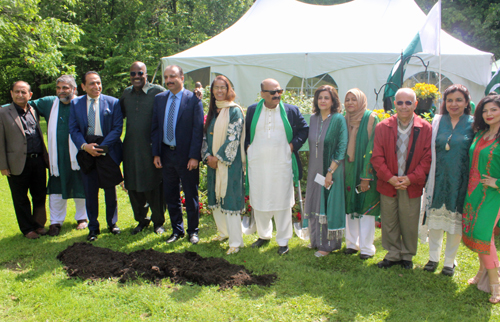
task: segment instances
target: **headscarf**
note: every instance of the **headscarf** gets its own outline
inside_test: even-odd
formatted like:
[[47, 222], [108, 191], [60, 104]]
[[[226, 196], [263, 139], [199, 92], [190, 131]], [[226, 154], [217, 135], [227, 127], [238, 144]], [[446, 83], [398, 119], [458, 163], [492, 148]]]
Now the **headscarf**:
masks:
[[[243, 115], [244, 115], [242, 108], [237, 104], [233, 102], [216, 100], [215, 102], [217, 107], [221, 109], [214, 125], [212, 151], [218, 151], [221, 146], [223, 145], [226, 140], [227, 134], [227, 129], [230, 121], [229, 114], [229, 107], [237, 107], [241, 110]], [[227, 189], [228, 173], [228, 166], [221, 162], [217, 163], [216, 175], [215, 192], [217, 200], [225, 198]], [[245, 153], [244, 149], [245, 133], [245, 127], [243, 124], [240, 140], [240, 148], [243, 165], [243, 169], [245, 169]]]
[[[346, 107], [346, 115], [345, 117], [347, 125], [348, 131], [348, 142], [347, 153], [349, 162], [353, 162], [355, 157], [356, 138], [361, 120], [362, 119], [367, 107], [367, 100], [366, 96], [362, 91], [357, 88], [354, 88], [347, 91], [346, 96], [350, 93], [355, 96], [358, 104], [358, 108], [353, 111], [349, 111]], [[368, 126], [368, 134], [370, 135], [372, 129], [370, 127], [374, 126], [372, 121]]]

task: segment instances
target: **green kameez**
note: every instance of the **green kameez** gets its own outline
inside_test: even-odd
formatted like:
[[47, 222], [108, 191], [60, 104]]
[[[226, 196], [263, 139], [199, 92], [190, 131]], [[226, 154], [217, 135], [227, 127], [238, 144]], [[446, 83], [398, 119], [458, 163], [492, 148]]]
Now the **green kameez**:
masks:
[[[379, 121], [378, 117], [369, 110], [366, 110], [361, 120], [358, 132], [356, 138], [356, 142], [354, 162], [345, 161], [346, 213], [351, 215], [351, 219], [360, 218], [365, 215], [369, 215], [379, 217], [380, 213], [380, 195], [376, 190], [377, 182], [377, 178], [370, 161], [373, 149], [374, 136], [375, 128]], [[356, 188], [360, 183], [362, 178], [371, 180], [369, 190], [363, 193], [356, 193]], [[374, 117], [372, 132], [369, 139], [367, 129], [370, 117]]]
[[[471, 146], [469, 152], [470, 163], [471, 167], [469, 177], [469, 183], [464, 205], [463, 222], [463, 240], [465, 245], [472, 250], [478, 253], [485, 254], [489, 254], [491, 240], [495, 223], [500, 207], [500, 189], [495, 189], [481, 184], [482, 175], [487, 175], [498, 179], [496, 182], [497, 187], [500, 187], [500, 146], [498, 140], [485, 141], [481, 138], [484, 136], [485, 131], [477, 133]], [[500, 221], [496, 226], [500, 226]]]
[[[82, 180], [80, 171], [75, 171], [71, 169], [71, 164], [69, 150], [69, 122], [70, 104], [64, 104], [60, 102], [57, 122], [57, 131], [56, 135], [57, 145], [58, 167], [60, 176], [56, 177], [51, 175], [49, 177], [47, 189], [47, 194], [62, 194], [62, 199], [79, 198], [85, 198]], [[28, 103], [35, 108], [38, 113], [46, 119], [47, 123], [49, 122], [52, 106], [57, 96], [48, 96]]]
[[229, 107], [229, 123], [228, 125], [226, 139], [218, 151], [212, 151], [214, 126], [217, 117], [213, 118], [207, 131], [204, 141], [202, 155], [204, 160], [211, 155], [217, 157], [219, 162], [222, 162], [228, 166], [228, 178], [226, 194], [225, 198], [221, 200], [216, 200], [215, 190], [216, 170], [207, 166], [207, 186], [208, 208], [213, 209], [220, 207], [223, 214], [240, 214], [244, 212], [245, 204], [244, 197], [245, 193], [244, 188], [244, 179], [242, 162], [240, 144], [241, 134], [243, 130], [244, 117], [241, 111], [238, 107]]

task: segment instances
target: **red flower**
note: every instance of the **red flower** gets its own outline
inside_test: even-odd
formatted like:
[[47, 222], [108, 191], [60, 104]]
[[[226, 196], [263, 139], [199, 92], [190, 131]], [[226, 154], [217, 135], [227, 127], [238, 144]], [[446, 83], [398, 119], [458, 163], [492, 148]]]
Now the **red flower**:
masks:
[[199, 209], [203, 209], [203, 204], [201, 201], [199, 204]]
[[301, 213], [299, 212], [297, 212], [297, 218], [300, 222], [301, 218]]
[[181, 201], [182, 204], [185, 205], [185, 198], [182, 198]]
[[204, 115], [204, 125], [206, 123], [207, 115]]
[[377, 228], [381, 228], [381, 222], [376, 221], [375, 224], [375, 225]]

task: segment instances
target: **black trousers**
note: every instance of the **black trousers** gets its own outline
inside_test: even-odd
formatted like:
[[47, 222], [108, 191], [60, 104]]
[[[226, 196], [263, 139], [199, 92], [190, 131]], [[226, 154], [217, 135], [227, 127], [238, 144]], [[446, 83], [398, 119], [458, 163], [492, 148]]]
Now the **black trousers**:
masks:
[[[46, 169], [43, 156], [41, 154], [36, 158], [27, 157], [23, 172], [19, 175], [10, 175], [8, 179], [15, 211], [20, 230], [24, 235], [39, 228], [43, 228], [46, 222], [46, 211], [45, 207], [46, 199]], [[31, 203], [28, 197], [28, 190], [31, 196]]]
[[128, 190], [129, 199], [134, 213], [134, 219], [141, 224], [145, 224], [145, 220], [147, 216], [149, 208], [151, 211], [151, 219], [154, 223], [154, 227], [158, 227], [164, 224], [165, 220], [165, 207], [163, 199], [163, 191], [162, 187], [163, 183], [159, 183], [161, 184], [155, 189], [148, 191], [143, 192], [139, 192], [134, 190]]

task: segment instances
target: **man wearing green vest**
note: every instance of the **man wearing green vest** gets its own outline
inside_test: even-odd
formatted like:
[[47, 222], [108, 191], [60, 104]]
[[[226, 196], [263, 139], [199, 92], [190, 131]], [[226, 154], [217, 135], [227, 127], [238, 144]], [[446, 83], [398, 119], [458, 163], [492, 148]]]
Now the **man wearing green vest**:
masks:
[[247, 151], [248, 163], [248, 183], [250, 202], [254, 212], [259, 239], [253, 243], [251, 247], [260, 247], [269, 242], [272, 237], [273, 226], [272, 221], [273, 216], [276, 223], [276, 240], [279, 246], [278, 254], [282, 255], [288, 252], [288, 241], [292, 236], [292, 208], [295, 202], [294, 191], [294, 185], [300, 180], [301, 168], [298, 151], [305, 142], [308, 135], [308, 126], [297, 106], [281, 103], [281, 96], [283, 92], [277, 80], [267, 79], [261, 83], [261, 101], [248, 107], [246, 117], [246, 135], [245, 144]]

